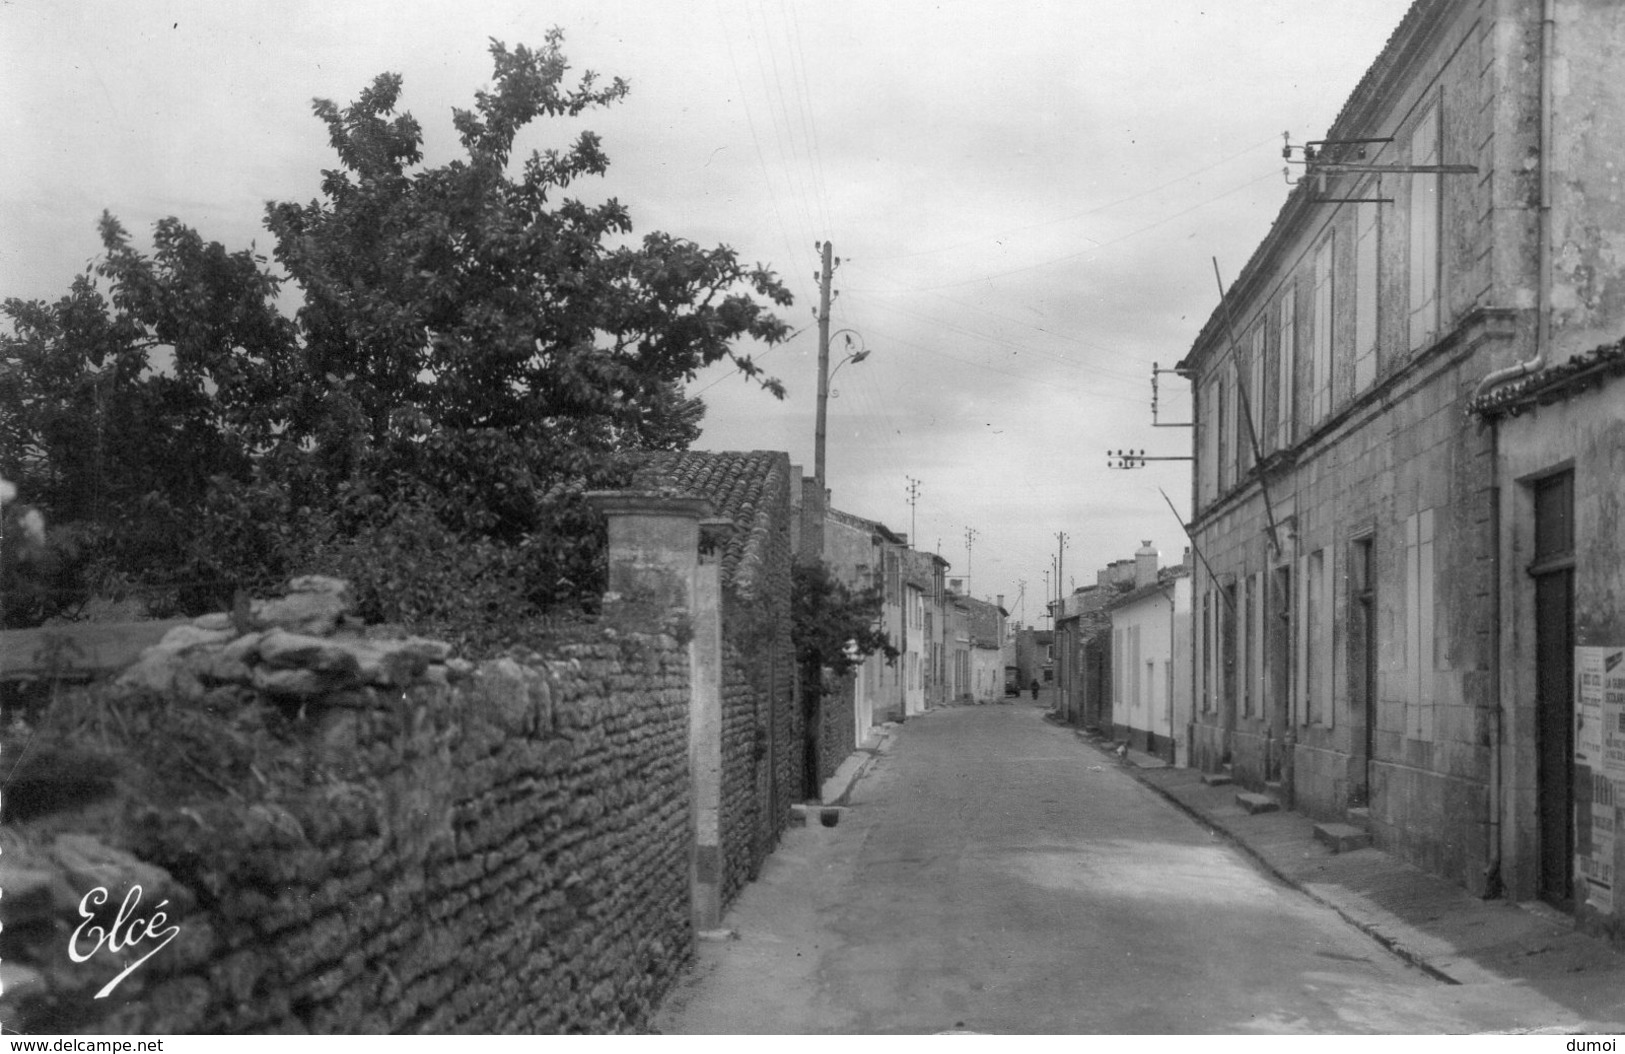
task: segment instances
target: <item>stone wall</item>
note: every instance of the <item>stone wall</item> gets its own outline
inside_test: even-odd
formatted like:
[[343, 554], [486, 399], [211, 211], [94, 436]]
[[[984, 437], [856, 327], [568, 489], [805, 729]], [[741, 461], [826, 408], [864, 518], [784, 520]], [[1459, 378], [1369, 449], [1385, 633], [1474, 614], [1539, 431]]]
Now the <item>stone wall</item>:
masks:
[[724, 591], [722, 622], [724, 641], [724, 781], [722, 806], [725, 867], [723, 901], [728, 904], [748, 880], [754, 879], [789, 821], [791, 804], [800, 800], [802, 728], [790, 608], [792, 564], [788, 476], [775, 473], [760, 504], [768, 511]]
[[855, 677], [850, 675], [840, 678], [826, 678], [827, 690], [821, 702], [819, 740], [819, 766], [818, 777], [820, 784], [831, 777], [839, 767], [856, 749], [854, 709], [855, 699]]
[[[151, 1033], [632, 1031], [640, 1028], [693, 949], [689, 878], [688, 663], [682, 627], [620, 605], [596, 624], [559, 631], [532, 651], [474, 665], [450, 657], [444, 647], [320, 617], [295, 623], [267, 605], [178, 628], [119, 684], [85, 689], [8, 730], [5, 757], [18, 759], [22, 734], [41, 763], [18, 774], [34, 791], [29, 818], [6, 827], [3, 861], [6, 1024], [22, 1031]], [[149, 939], [112, 952], [81, 929], [81, 897], [106, 889], [105, 924], [136, 884]], [[93, 998], [120, 970], [157, 948], [103, 999]], [[85, 792], [82, 777], [88, 767], [111, 778]], [[52, 808], [52, 780], [61, 782], [60, 809]]]

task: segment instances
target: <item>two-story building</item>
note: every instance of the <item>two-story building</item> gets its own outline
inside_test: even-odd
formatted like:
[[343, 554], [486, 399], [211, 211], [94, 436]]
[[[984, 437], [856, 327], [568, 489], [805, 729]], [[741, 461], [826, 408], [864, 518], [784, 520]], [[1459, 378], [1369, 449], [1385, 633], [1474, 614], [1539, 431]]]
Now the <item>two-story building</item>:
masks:
[[1417, 0], [1322, 140], [1295, 153], [1300, 182], [1179, 366], [1195, 391], [1193, 538], [1201, 556], [1194, 574], [1195, 761], [1210, 771], [1227, 764], [1244, 784], [1278, 783], [1292, 803], [1315, 816], [1368, 823], [1377, 845], [1478, 892], [1542, 898], [1566, 910], [1600, 895], [1587, 877], [1613, 870], [1618, 853], [1595, 802], [1615, 792], [1594, 758], [1608, 747], [1579, 732], [1593, 759], [1577, 763], [1575, 645], [1622, 646], [1618, 561], [1591, 583], [1575, 578], [1585, 546], [1619, 554], [1619, 387], [1582, 397], [1545, 439], [1502, 424], [1493, 395], [1506, 382], [1552, 383], [1551, 371], [1625, 334], [1625, 209], [1620, 167], [1625, 131], [1625, 5], [1587, 0]]

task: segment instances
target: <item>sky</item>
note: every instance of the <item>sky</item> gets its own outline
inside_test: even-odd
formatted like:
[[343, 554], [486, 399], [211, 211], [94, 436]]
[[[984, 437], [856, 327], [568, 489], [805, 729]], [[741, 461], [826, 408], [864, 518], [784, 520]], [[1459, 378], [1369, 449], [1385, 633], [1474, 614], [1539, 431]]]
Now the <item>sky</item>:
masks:
[[[819, 242], [830, 241], [836, 258], [826, 474], [836, 508], [881, 522], [944, 557], [976, 597], [1003, 597], [1010, 614], [1042, 628], [1045, 596], [1095, 582], [1095, 570], [1151, 541], [1167, 563], [1180, 560], [1190, 502], [1189, 462], [1164, 460], [1130, 472], [1108, 469], [1108, 449], [1188, 457], [1190, 429], [1152, 427], [1152, 370], [1180, 360], [1219, 301], [1213, 261], [1229, 283], [1264, 236], [1287, 194], [1280, 146], [1321, 137], [1410, 4], [1410, 0], [1020, 0], [695, 0], [458, 0], [286, 0], [274, 6], [222, 0], [4, 0], [0, 11], [0, 297], [56, 298], [97, 254], [96, 219], [108, 210], [145, 246], [155, 221], [173, 215], [230, 249], [269, 248], [264, 203], [316, 199], [322, 168], [337, 167], [311, 99], [349, 103], [381, 71], [404, 76], [402, 106], [423, 124], [430, 165], [458, 156], [449, 114], [491, 83], [490, 40], [538, 46], [556, 25], [573, 68], [627, 79], [631, 93], [613, 108], [528, 128], [515, 153], [568, 144], [583, 127], [599, 133], [611, 165], [606, 177], [570, 188], [584, 200], [620, 198], [639, 234], [662, 230], [773, 268], [796, 297], [782, 315], [797, 335], [773, 349], [742, 347], [789, 388], [782, 403], [720, 364], [690, 383], [709, 405], [699, 450], [783, 450], [811, 476], [814, 462]], [[1188, 386], [1162, 374], [1158, 421], [1189, 421]]]

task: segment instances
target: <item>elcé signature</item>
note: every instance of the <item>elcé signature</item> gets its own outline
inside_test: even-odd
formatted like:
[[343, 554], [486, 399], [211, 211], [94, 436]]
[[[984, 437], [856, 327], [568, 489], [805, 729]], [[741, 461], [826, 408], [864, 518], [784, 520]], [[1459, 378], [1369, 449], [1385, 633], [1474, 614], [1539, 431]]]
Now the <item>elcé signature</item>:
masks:
[[109, 893], [105, 886], [92, 889], [80, 900], [79, 913], [83, 919], [70, 938], [68, 952], [74, 963], [86, 963], [105, 947], [109, 952], [116, 953], [154, 939], [160, 941], [151, 950], [126, 966], [94, 995], [96, 999], [105, 998], [124, 979], [174, 939], [181, 932], [178, 924], [170, 923], [164, 908], [170, 903], [166, 898], [144, 919], [138, 914], [142, 893], [141, 885], [130, 886], [109, 927], [98, 922], [98, 909], [108, 901]]

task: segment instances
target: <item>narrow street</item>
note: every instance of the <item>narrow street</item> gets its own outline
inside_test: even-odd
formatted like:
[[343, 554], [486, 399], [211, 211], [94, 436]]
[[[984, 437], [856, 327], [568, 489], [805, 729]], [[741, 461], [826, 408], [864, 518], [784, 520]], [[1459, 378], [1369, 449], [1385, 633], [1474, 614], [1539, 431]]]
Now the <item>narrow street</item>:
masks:
[[669, 1033], [926, 1033], [958, 1030], [989, 1033], [1471, 1032], [1448, 1008], [1450, 988], [1413, 969], [1330, 911], [1277, 882], [1096, 750], [1045, 720], [1043, 708], [1024, 697], [1018, 704], [938, 710], [906, 723], [897, 743], [859, 782], [839, 826], [796, 829], [724, 920], [737, 938], [703, 943], [694, 972], [667, 1000], [656, 1026]]

